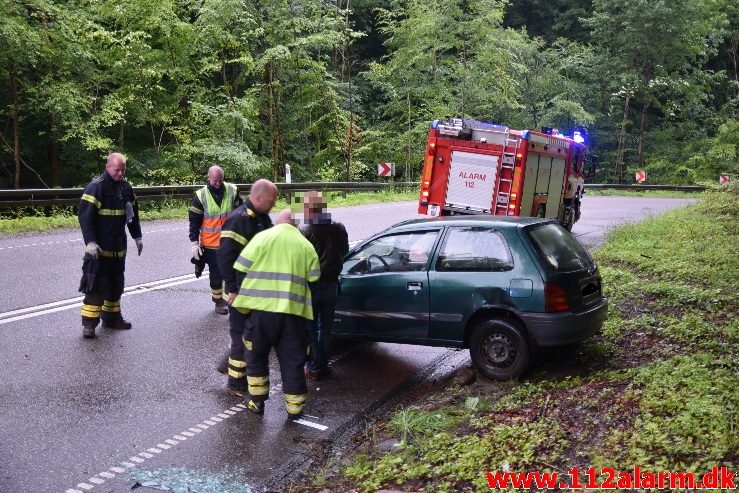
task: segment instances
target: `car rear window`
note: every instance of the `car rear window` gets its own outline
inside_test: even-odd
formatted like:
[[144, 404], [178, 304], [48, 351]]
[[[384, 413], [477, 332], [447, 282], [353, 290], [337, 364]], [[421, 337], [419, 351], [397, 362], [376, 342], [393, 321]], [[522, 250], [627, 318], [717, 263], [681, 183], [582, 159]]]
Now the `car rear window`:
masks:
[[450, 228], [442, 244], [436, 265], [436, 271], [461, 271], [496, 272], [510, 270], [514, 267], [511, 253], [502, 235], [493, 229], [476, 227]]
[[527, 229], [528, 234], [539, 254], [554, 270], [564, 272], [591, 268], [595, 265], [593, 260], [585, 249], [572, 234], [556, 223], [549, 223]]

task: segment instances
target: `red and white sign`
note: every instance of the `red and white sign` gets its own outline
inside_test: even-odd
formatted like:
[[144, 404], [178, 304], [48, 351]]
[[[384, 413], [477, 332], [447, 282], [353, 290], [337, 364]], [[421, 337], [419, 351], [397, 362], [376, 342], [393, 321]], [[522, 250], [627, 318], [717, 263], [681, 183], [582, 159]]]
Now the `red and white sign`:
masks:
[[719, 183], [721, 184], [725, 184], [729, 183], [731, 179], [730, 175], [720, 175], [719, 179]]
[[391, 163], [380, 162], [378, 165], [378, 176], [394, 176], [395, 172], [395, 164]]
[[647, 177], [647, 173], [644, 170], [640, 170], [636, 172], [635, 177], [635, 181], [636, 181], [640, 183], [645, 182]]

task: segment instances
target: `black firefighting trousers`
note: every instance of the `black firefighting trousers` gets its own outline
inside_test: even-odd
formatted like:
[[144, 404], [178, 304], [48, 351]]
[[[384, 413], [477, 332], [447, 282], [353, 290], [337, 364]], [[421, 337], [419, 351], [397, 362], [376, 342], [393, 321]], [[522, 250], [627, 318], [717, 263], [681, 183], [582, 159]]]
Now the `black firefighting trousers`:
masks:
[[275, 348], [281, 372], [284, 403], [288, 414], [301, 415], [307, 395], [307, 387], [304, 373], [309, 337], [305, 318], [294, 315], [253, 310], [245, 322], [251, 337], [251, 343], [246, 346], [246, 368], [249, 397], [256, 402], [265, 401], [269, 396], [269, 355], [271, 348]]
[[213, 301], [215, 302], [222, 299], [223, 289], [223, 279], [220, 273], [216, 258], [217, 249], [203, 248], [203, 255], [209, 270], [209, 282]]
[[245, 341], [248, 341], [250, 337], [246, 323], [247, 317], [250, 315], [242, 313], [232, 306], [229, 306], [229, 329], [231, 340], [230, 351], [228, 361], [228, 386], [235, 389], [246, 391], [247, 386], [246, 373], [246, 368]]
[[125, 257], [106, 257], [100, 256], [98, 260], [99, 264], [99, 269], [94, 283], [93, 290], [85, 295], [81, 312], [83, 326], [96, 327], [101, 318], [106, 322], [122, 319], [120, 301], [124, 288]]

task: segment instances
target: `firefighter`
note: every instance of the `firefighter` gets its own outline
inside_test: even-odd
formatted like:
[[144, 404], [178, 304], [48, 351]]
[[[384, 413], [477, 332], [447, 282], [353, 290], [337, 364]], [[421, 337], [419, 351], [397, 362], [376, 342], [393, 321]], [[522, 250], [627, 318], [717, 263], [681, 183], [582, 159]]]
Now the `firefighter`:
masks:
[[139, 256], [143, 248], [137, 201], [131, 185], [123, 179], [126, 169], [126, 159], [121, 153], [112, 153], [107, 158], [105, 171], [90, 182], [85, 188], [78, 207], [78, 217], [85, 245], [85, 256], [98, 262], [97, 272], [91, 287], [84, 297], [81, 314], [84, 338], [95, 338], [95, 329], [101, 318], [103, 328], [128, 330], [133, 326], [121, 316], [120, 300], [124, 289], [124, 276], [127, 242], [125, 230], [126, 225], [135, 242]]
[[308, 343], [307, 320], [312, 320], [313, 316], [309, 282], [316, 282], [320, 276], [320, 263], [315, 249], [293, 224], [290, 210], [286, 209], [277, 216], [276, 225], [269, 230], [254, 237], [241, 252], [234, 265], [235, 269], [245, 274], [238, 294], [233, 303], [234, 307], [250, 310], [246, 320], [247, 332], [252, 336], [246, 345], [248, 392], [245, 402], [250, 411], [259, 415], [264, 414], [264, 402], [269, 396], [269, 368], [268, 359], [271, 348], [275, 348], [281, 374], [284, 403], [290, 420], [298, 419], [302, 414], [307, 394], [306, 380], [303, 371]]
[[216, 252], [220, 244], [222, 227], [231, 211], [243, 203], [235, 184], [224, 182], [224, 170], [218, 166], [210, 166], [207, 175], [208, 184], [194, 193], [189, 211], [189, 236], [191, 243], [191, 256], [196, 262], [203, 259], [209, 268], [209, 277], [212, 300], [215, 304], [215, 312], [224, 315], [228, 313], [227, 304], [222, 295], [222, 278], [216, 260]]
[[231, 340], [227, 369], [228, 378], [227, 391], [243, 397], [247, 390], [243, 339], [244, 331], [245, 313], [235, 308], [232, 304], [238, 292], [241, 274], [234, 269], [234, 263], [241, 251], [256, 234], [271, 227], [272, 222], [268, 214], [275, 204], [278, 192], [275, 184], [268, 180], [260, 179], [253, 184], [245, 202], [231, 212], [221, 230], [221, 243], [217, 253], [218, 267], [225, 284], [225, 290], [229, 307], [229, 329]]
[[305, 224], [300, 230], [315, 248], [320, 260], [321, 278], [316, 282], [310, 284], [312, 298], [313, 320], [308, 323], [310, 331], [310, 358], [305, 367], [305, 375], [312, 380], [319, 380], [331, 374], [328, 362], [331, 335], [338, 294], [338, 279], [343, 266], [343, 259], [349, 248], [347, 231], [341, 223], [333, 222], [330, 215], [326, 210], [326, 203], [320, 192], [312, 191], [305, 194], [303, 204], [303, 216]]

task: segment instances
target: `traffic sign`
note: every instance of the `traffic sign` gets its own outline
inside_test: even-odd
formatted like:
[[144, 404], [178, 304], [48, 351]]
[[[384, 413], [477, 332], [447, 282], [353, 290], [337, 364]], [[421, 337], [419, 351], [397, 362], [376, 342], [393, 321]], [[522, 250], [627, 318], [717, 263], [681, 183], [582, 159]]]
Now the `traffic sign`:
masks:
[[646, 181], [647, 175], [646, 171], [640, 170], [636, 172], [635, 176], [635, 180], [640, 183]]
[[731, 180], [731, 179], [730, 175], [720, 175], [719, 179], [719, 183], [722, 184], [726, 184], [730, 182]]
[[391, 163], [380, 162], [378, 165], [378, 176], [394, 176], [395, 172], [395, 164]]

